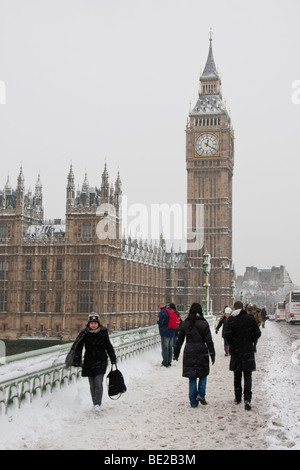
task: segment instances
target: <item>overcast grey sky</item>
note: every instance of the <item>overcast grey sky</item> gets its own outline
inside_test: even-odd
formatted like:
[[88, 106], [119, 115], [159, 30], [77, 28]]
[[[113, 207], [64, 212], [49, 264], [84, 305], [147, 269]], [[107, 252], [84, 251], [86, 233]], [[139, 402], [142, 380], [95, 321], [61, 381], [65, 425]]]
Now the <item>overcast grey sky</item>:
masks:
[[14, 188], [22, 161], [26, 187], [34, 187], [39, 171], [43, 186], [45, 217], [50, 218], [64, 218], [67, 174], [72, 160], [76, 184], [81, 186], [86, 169], [90, 185], [100, 185], [105, 159], [112, 182], [116, 179], [118, 168], [129, 203], [186, 203], [185, 127], [190, 105], [194, 106], [197, 98], [199, 74], [206, 62], [209, 44], [208, 33], [212, 26], [214, 58], [222, 78], [223, 96], [230, 111], [235, 132], [235, 157], [233, 215], [233, 258], [237, 274], [242, 274], [246, 266], [285, 265], [295, 283], [300, 284], [300, 258], [299, 251], [300, 229], [299, 203], [300, 151], [300, 93], [292, 86], [300, 87], [300, 2], [296, 0], [224, 1], [175, 0], [0, 0], [0, 80], [6, 84], [6, 105], [0, 104], [0, 143], [1, 167], [0, 188], [4, 187], [8, 174]]

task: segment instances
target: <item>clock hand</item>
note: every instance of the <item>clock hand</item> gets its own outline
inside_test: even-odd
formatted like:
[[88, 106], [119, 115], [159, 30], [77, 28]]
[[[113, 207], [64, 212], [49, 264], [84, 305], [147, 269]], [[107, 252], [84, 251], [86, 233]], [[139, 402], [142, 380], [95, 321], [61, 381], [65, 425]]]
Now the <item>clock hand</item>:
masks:
[[205, 143], [207, 147], [209, 147], [215, 150], [215, 147], [212, 146], [207, 143]]

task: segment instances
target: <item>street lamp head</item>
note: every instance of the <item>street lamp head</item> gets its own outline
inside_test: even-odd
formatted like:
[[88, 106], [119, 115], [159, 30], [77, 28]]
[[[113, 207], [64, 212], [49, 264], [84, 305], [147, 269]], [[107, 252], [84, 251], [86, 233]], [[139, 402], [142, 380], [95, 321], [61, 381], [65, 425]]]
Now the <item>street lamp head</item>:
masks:
[[206, 251], [203, 256], [203, 269], [205, 274], [209, 274], [210, 272], [211, 267], [210, 258], [211, 255]]

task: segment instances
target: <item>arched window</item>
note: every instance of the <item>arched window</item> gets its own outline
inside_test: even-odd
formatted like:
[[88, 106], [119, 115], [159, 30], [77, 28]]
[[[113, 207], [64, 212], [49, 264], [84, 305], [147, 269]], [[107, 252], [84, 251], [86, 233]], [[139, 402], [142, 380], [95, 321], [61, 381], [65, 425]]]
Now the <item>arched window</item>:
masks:
[[84, 222], [82, 228], [82, 238], [85, 240], [90, 240], [91, 238], [91, 223], [87, 222]]

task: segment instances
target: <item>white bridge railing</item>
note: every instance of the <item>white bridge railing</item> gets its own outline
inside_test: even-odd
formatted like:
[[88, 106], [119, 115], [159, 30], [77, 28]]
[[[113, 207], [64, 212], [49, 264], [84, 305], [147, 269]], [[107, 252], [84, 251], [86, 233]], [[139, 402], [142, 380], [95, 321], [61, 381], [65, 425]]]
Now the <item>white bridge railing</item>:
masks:
[[[29, 403], [36, 397], [40, 397], [45, 394], [61, 388], [76, 381], [81, 375], [81, 368], [77, 368], [73, 367], [69, 368], [65, 368], [65, 357], [73, 343], [66, 343], [68, 344], [55, 346], [13, 356], [7, 357], [4, 365], [0, 366], [0, 415], [6, 413], [9, 407], [19, 408], [24, 403]], [[121, 332], [111, 334], [110, 338], [115, 350], [118, 360], [121, 361], [152, 348], [160, 343], [160, 338], [157, 325]]]

